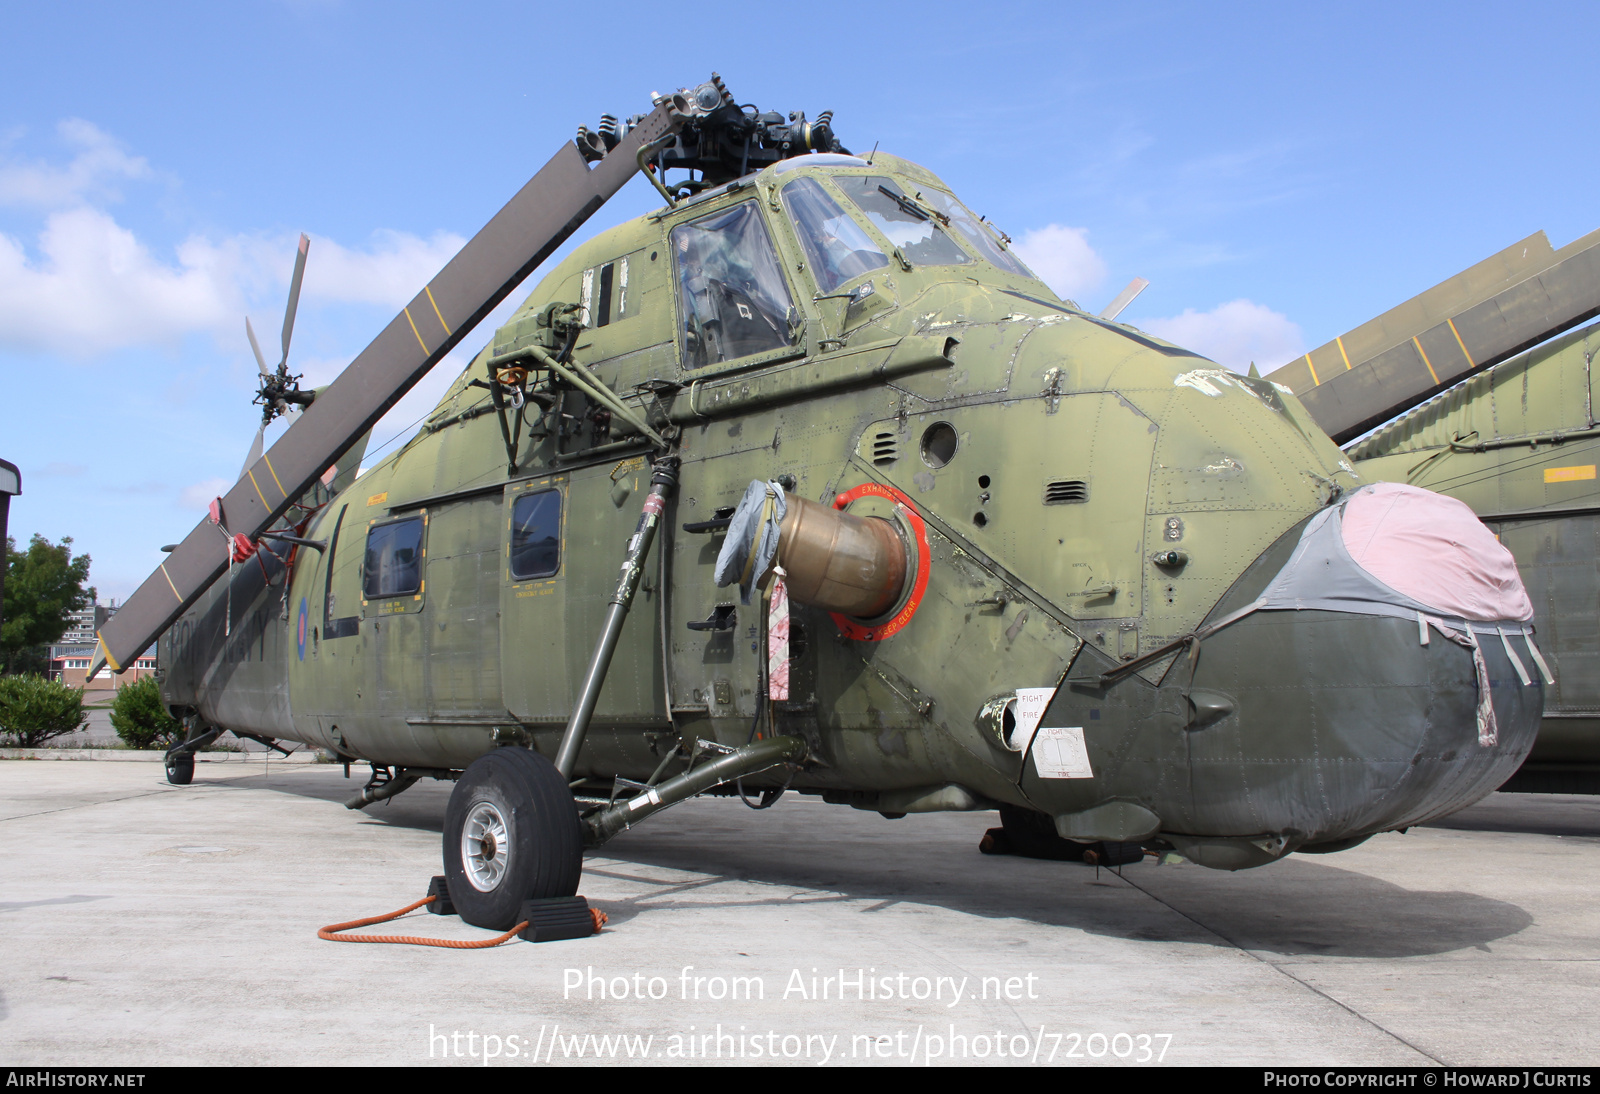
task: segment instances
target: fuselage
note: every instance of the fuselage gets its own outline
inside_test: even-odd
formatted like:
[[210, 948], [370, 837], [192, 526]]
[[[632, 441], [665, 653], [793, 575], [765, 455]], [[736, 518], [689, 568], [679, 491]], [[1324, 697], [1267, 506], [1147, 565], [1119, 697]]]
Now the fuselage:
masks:
[[[682, 476], [600, 697], [577, 774], [644, 779], [679, 739], [745, 744], [760, 705], [760, 608], [712, 581], [720, 536], [684, 530], [734, 506], [751, 480], [781, 480], [798, 496], [895, 521], [912, 557], [913, 578], [881, 619], [852, 621], [794, 606], [790, 697], [773, 705], [772, 728], [806, 739], [813, 759], [791, 785], [884, 813], [1015, 804], [1053, 815], [1062, 834], [1091, 840], [1180, 835], [1223, 865], [1251, 865], [1300, 846], [1327, 848], [1453, 810], [1490, 791], [1521, 762], [1538, 722], [1540, 688], [1512, 686], [1505, 656], [1486, 644], [1501, 732], [1492, 747], [1473, 739], [1477, 681], [1470, 651], [1443, 641], [1419, 645], [1416, 622], [1319, 610], [1253, 613], [1200, 642], [1142, 661], [1251, 601], [1284, 564], [1304, 523], [1361, 480], [1290, 394], [1057, 298], [929, 171], [883, 153], [870, 163], [841, 156], [803, 156], [597, 236], [560, 263], [457, 380], [414, 438], [306, 517], [303, 534], [328, 547], [242, 563], [171, 630], [161, 646], [167, 698], [209, 724], [311, 744], [375, 763], [455, 771], [502, 743], [529, 744], [551, 756], [573, 705], [649, 481], [648, 447], [633, 428], [569, 387], [530, 407], [514, 457], [485, 387], [489, 360], [538, 337], [538, 318], [552, 302], [580, 304], [587, 325], [570, 356], [675, 441]], [[1090, 777], [1044, 777], [1014, 733], [1019, 689], [1056, 689], [1044, 724], [1079, 729]]]

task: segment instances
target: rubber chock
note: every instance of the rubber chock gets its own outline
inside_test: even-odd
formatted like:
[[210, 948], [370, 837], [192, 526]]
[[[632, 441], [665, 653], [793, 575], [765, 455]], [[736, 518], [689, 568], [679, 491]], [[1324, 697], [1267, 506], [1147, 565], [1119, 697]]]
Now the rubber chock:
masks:
[[583, 896], [532, 899], [524, 902], [518, 920], [526, 920], [528, 925], [519, 935], [521, 939], [531, 942], [542, 942], [586, 937], [598, 932], [596, 919]]
[[428, 906], [429, 913], [443, 915], [455, 915], [456, 911], [451, 900], [447, 886], [446, 878], [442, 876], [436, 876], [430, 879], [427, 895], [436, 898]]
[[1138, 843], [1125, 842], [1102, 841], [1091, 845], [1083, 854], [1083, 861], [1089, 864], [1104, 867], [1112, 867], [1140, 862], [1144, 856], [1142, 845]]
[[1004, 827], [988, 829], [979, 844], [980, 852], [987, 855], [1009, 855], [1013, 853], [1010, 842]]

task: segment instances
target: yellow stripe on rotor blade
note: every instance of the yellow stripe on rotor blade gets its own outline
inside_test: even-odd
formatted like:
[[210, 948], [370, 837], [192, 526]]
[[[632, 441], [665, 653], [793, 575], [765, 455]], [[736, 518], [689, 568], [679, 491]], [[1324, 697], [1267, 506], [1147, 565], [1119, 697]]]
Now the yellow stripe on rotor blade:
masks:
[[410, 316], [408, 306], [403, 311], [419, 344], [426, 354], [431, 355], [431, 351], [421, 337], [412, 317]]
[[97, 631], [97, 641], [105, 661], [116, 673], [121, 673], [123, 669], [110, 654], [108, 649], [104, 642], [103, 638]]
[[253, 475], [253, 471], [247, 471], [247, 475], [250, 479], [265, 507], [270, 511], [271, 509], [271, 504], [267, 502], [262, 492]]
[[1447, 317], [1447, 322], [1458, 343], [1470, 367], [1476, 368], [1476, 365], [1471, 355], [1467, 350], [1459, 333], [1453, 324], [1453, 320]]
[[425, 286], [424, 290], [439, 320], [447, 335], [452, 333], [448, 325], [444, 320], [435, 300], [432, 296], [430, 287]]
[[1436, 384], [1440, 383], [1438, 376], [1425, 351], [1422, 347], [1418, 338], [1414, 336], [1412, 340], [1431, 376]]
[[164, 562], [158, 566], [163, 576], [167, 580], [170, 587], [181, 604], [183, 600], [182, 594], [180, 594], [165, 568]]
[[1305, 357], [1313, 382], [1313, 386], [1320, 386], [1320, 381], [1317, 376], [1310, 354], [1308, 352]]
[[280, 481], [277, 475], [265, 453], [262, 458], [266, 464], [282, 496], [287, 500], [287, 493], [282, 486]]
[[1352, 366], [1342, 342], [1342, 337], [1336, 337], [1336, 343], [1343, 359], [1346, 370], [1349, 371]]

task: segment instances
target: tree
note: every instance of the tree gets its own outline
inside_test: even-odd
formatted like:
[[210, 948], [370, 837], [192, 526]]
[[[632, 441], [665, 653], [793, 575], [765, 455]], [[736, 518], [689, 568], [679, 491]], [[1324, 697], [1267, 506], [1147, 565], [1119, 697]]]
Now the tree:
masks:
[[35, 533], [26, 551], [18, 551], [10, 536], [6, 541], [7, 568], [4, 585], [3, 623], [0, 627], [0, 659], [7, 671], [16, 672], [35, 657], [30, 656], [33, 649], [58, 641], [68, 628], [69, 616], [95, 602], [96, 590], [85, 586], [90, 570], [90, 555], [71, 555], [71, 537], [54, 544]]
[[156, 678], [147, 676], [118, 688], [111, 709], [110, 720], [118, 735], [128, 747], [136, 749], [165, 748], [177, 742], [183, 734], [183, 724], [171, 717], [161, 698]]

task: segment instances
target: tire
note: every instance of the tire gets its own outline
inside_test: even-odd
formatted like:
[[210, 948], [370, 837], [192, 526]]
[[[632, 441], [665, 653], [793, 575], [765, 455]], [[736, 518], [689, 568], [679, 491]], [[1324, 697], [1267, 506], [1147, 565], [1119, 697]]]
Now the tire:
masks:
[[166, 776], [169, 783], [175, 785], [189, 785], [193, 780], [195, 758], [193, 753], [170, 754], [166, 757], [165, 764]]
[[510, 745], [492, 751], [472, 763], [456, 783], [446, 810], [443, 840], [444, 871], [450, 899], [462, 920], [483, 928], [504, 932], [515, 925], [524, 900], [575, 895], [581, 871], [583, 847], [580, 822], [570, 791], [555, 766], [538, 752]]

